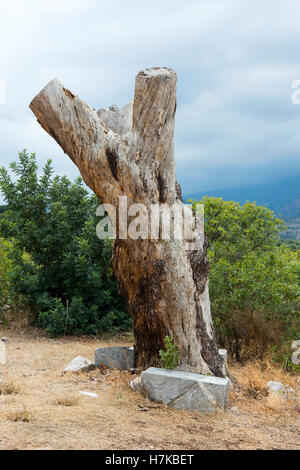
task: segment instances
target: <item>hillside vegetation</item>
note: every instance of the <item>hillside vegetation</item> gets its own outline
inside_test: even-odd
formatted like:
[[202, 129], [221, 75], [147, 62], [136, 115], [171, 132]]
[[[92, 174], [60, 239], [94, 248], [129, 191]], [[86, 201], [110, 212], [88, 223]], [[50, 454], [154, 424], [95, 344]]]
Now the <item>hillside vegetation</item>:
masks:
[[[13, 178], [5, 168], [0, 169], [0, 188], [9, 208], [0, 214], [0, 305], [8, 305], [11, 309], [2, 311], [0, 320], [5, 323], [16, 317], [46, 330], [51, 336], [114, 333], [130, 330], [131, 322], [123, 300], [119, 293], [110, 263], [112, 245], [110, 240], [99, 240], [96, 235], [97, 219], [95, 215], [98, 200], [87, 192], [80, 178], [73, 183], [66, 177], [55, 176], [51, 163], [47, 163], [39, 176], [35, 155], [24, 151], [19, 154], [18, 161], [11, 164]], [[209, 243], [211, 307], [219, 344], [227, 349], [235, 360], [244, 362], [251, 358], [262, 358], [270, 354], [273, 360], [293, 372], [300, 368], [291, 362], [291, 342], [300, 338], [299, 291], [299, 246], [281, 240], [279, 236], [285, 224], [267, 208], [251, 203], [242, 204], [225, 201], [221, 198], [206, 197], [201, 201], [205, 206], [205, 230]]]

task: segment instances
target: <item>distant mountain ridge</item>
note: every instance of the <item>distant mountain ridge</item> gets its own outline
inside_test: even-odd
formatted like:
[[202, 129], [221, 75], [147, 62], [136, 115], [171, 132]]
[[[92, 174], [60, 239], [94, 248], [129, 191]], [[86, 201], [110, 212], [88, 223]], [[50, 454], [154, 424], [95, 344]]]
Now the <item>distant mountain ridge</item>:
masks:
[[293, 238], [300, 241], [300, 176], [287, 179], [271, 184], [220, 190], [209, 190], [211, 191], [184, 194], [184, 200], [193, 199], [200, 199], [206, 195], [216, 197], [221, 197], [225, 200], [233, 200], [244, 204], [247, 200], [251, 202], [256, 201], [258, 205], [266, 205], [287, 223], [288, 228], [287, 232], [282, 235], [286, 238]]
[[296, 198], [289, 203], [282, 206], [277, 210], [278, 216], [285, 220], [288, 228], [286, 232], [283, 235], [284, 238], [291, 238], [296, 240], [300, 240], [300, 197]]

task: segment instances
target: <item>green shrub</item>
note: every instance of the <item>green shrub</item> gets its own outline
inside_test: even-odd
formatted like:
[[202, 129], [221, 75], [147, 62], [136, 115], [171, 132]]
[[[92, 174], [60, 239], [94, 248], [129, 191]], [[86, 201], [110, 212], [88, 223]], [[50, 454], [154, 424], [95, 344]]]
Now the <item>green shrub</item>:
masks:
[[179, 359], [179, 355], [177, 346], [174, 341], [174, 338], [171, 336], [166, 336], [164, 340], [165, 351], [161, 350], [160, 349], [159, 353], [161, 360], [162, 366], [167, 369], [174, 369], [178, 364]]
[[87, 192], [80, 178], [72, 183], [67, 177], [53, 176], [53, 169], [49, 160], [39, 178], [35, 155], [24, 151], [19, 154], [19, 160], [9, 165], [15, 177], [11, 177], [6, 169], [0, 168], [0, 188], [10, 209], [2, 214], [0, 220], [0, 234], [8, 240], [13, 238], [14, 242], [10, 254], [11, 267], [9, 277], [10, 290], [15, 304], [25, 304], [31, 311], [32, 322], [44, 328], [53, 336], [63, 335], [96, 334], [107, 331], [112, 333], [130, 328], [131, 321], [123, 300], [118, 291], [117, 283], [111, 268], [112, 240], [99, 240], [96, 235], [96, 226], [98, 222], [95, 213], [99, 202], [97, 198]]
[[0, 308], [6, 304], [10, 302], [9, 294], [10, 292], [10, 283], [9, 281], [12, 268], [12, 262], [10, 257], [10, 253], [12, 246], [12, 244], [6, 240], [0, 237]]
[[279, 236], [284, 225], [269, 209], [249, 202], [243, 205], [230, 201], [224, 201], [220, 198], [206, 197], [201, 201], [205, 207], [205, 230], [209, 244], [208, 255], [210, 262], [210, 291], [212, 314], [220, 346], [227, 348], [232, 356], [239, 361], [245, 361], [252, 357], [262, 358], [270, 348], [276, 349], [277, 361], [282, 356], [282, 365], [291, 370], [290, 364], [284, 358], [286, 346], [300, 333], [299, 297], [300, 291], [300, 275], [299, 252], [292, 251], [286, 244], [280, 243]]

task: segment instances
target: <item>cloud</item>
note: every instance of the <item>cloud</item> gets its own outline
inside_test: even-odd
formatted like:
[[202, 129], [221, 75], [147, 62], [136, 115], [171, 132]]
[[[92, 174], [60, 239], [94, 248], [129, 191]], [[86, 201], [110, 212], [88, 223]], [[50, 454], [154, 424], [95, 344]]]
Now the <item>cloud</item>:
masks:
[[291, 83], [300, 77], [298, 44], [300, 35], [298, 22], [300, 7], [297, 1], [286, 1], [284, 7], [268, 0], [245, 2], [234, 0], [185, 1], [171, 0], [146, 2], [134, 0], [129, 2], [94, 0], [36, 1], [1, 0], [0, 32], [1, 49], [0, 66], [0, 80], [6, 80], [7, 100], [5, 105], [0, 105], [0, 164], [7, 165], [23, 147], [37, 153], [41, 164], [51, 155], [58, 174], [77, 175], [77, 170], [55, 142], [40, 128], [28, 107], [32, 98], [52, 78], [59, 77], [64, 84], [95, 108], [106, 107], [114, 103], [122, 106], [133, 99], [135, 73], [145, 67], [155, 65], [172, 66], [178, 72], [178, 104], [176, 126], [176, 153], [178, 177], [185, 191], [203, 191], [273, 181], [300, 173], [299, 152], [300, 107], [291, 103]]

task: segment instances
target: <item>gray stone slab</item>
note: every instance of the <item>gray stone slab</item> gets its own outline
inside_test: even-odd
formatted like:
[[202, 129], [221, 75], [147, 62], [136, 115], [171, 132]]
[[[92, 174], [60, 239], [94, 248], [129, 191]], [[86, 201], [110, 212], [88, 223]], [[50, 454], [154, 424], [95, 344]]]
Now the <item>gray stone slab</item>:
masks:
[[95, 350], [95, 362], [98, 368], [104, 366], [111, 369], [128, 370], [134, 367], [134, 347], [106, 347], [104, 348], [99, 348]]
[[162, 402], [178, 409], [185, 410], [198, 411], [208, 413], [213, 413], [219, 410], [224, 410], [226, 406], [230, 383], [229, 379], [186, 372], [156, 368], [151, 367], [142, 373], [141, 378], [141, 385], [151, 400]]

